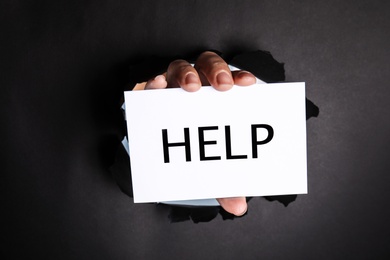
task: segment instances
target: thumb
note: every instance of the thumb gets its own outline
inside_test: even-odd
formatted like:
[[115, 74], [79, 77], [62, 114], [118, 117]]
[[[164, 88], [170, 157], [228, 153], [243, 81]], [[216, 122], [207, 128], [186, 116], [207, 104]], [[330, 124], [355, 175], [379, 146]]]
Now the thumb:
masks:
[[232, 214], [237, 215], [235, 216], [240, 216], [244, 215], [247, 211], [247, 205], [246, 198], [244, 197], [233, 197], [231, 198], [218, 198], [217, 200], [223, 209]]

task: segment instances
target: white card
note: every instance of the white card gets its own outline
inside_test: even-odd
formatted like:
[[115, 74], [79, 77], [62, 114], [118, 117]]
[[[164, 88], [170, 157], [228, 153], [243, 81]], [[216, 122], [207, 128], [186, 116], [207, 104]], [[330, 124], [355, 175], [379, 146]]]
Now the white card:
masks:
[[125, 92], [126, 111], [132, 179], [134, 196], [134, 202], [152, 202], [246, 196], [282, 195], [307, 193], [306, 146], [305, 93], [305, 83], [279, 83], [277, 84], [259, 84], [246, 87], [234, 86], [230, 91], [220, 92], [211, 87], [202, 87], [199, 91], [191, 93], [179, 88], [175, 89], [132, 91]]

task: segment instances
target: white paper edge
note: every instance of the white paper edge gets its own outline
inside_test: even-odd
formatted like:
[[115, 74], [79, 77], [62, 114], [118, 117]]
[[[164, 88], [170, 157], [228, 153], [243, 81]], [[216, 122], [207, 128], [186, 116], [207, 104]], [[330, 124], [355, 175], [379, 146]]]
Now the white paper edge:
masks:
[[[220, 205], [216, 199], [197, 199], [195, 200], [190, 200], [170, 201], [162, 201], [157, 203], [159, 203], [171, 205], [184, 206], [218, 206]], [[128, 141], [126, 135], [122, 141], [122, 144], [126, 151], [129, 156], [129, 146]], [[267, 84], [267, 83], [257, 78], [256, 79], [256, 83], [254, 84]], [[231, 71], [241, 70], [231, 65], [230, 65], [228, 65]], [[125, 103], [123, 103], [122, 108], [124, 112], [124, 117], [126, 120], [125, 111]]]

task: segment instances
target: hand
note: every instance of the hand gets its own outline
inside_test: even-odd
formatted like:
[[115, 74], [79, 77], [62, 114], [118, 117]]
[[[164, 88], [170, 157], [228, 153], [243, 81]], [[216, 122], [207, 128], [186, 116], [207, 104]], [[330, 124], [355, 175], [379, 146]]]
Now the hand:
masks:
[[[134, 90], [147, 89], [163, 89], [169, 87], [180, 87], [187, 91], [192, 92], [199, 90], [202, 85], [210, 85], [220, 91], [226, 91], [232, 88], [233, 85], [247, 86], [256, 83], [256, 79], [254, 75], [246, 71], [235, 71], [231, 72], [227, 64], [220, 56], [213, 52], [208, 51], [203, 53], [202, 53], [196, 61], [194, 67], [191, 64], [184, 60], [175, 60], [169, 65], [165, 75], [160, 75], [152, 79], [145, 83], [137, 84]], [[235, 197], [233, 198], [219, 198], [217, 199], [219, 203], [226, 211], [238, 216], [245, 214], [247, 210], [246, 197]]]

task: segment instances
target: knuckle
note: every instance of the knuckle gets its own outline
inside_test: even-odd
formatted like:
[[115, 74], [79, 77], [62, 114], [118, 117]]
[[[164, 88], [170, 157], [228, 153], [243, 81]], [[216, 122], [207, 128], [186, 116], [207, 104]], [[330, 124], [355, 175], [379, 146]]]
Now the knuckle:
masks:
[[176, 60], [172, 62], [171, 62], [169, 66], [169, 69], [173, 70], [179, 73], [186, 71], [193, 69], [192, 68], [191, 64], [184, 60]]

